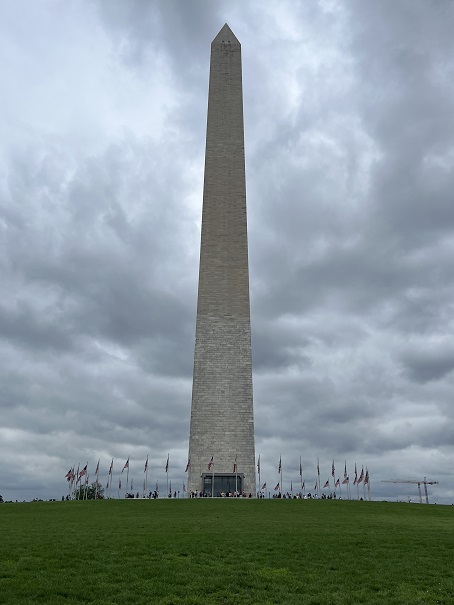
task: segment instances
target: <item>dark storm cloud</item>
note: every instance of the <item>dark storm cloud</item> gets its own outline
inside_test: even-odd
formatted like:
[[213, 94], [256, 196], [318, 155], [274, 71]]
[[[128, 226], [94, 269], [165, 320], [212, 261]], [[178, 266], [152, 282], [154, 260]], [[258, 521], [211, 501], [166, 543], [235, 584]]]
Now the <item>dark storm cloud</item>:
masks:
[[454, 351], [450, 350], [428, 350], [426, 346], [423, 350], [418, 350], [408, 351], [402, 358], [402, 362], [411, 379], [420, 383], [435, 381], [442, 379], [454, 369]]
[[163, 3], [158, 0], [151, 1], [135, 0], [125, 3], [120, 0], [109, 2], [95, 2], [101, 20], [108, 34], [113, 37], [115, 51], [129, 63], [137, 67], [146, 64], [146, 56], [150, 51], [164, 54], [175, 77], [192, 89], [201, 78], [206, 78], [206, 69], [209, 63], [209, 55], [207, 56], [207, 40], [211, 41], [222, 26], [217, 4], [203, 0], [193, 0], [189, 2], [182, 2], [178, 0], [169, 0]]

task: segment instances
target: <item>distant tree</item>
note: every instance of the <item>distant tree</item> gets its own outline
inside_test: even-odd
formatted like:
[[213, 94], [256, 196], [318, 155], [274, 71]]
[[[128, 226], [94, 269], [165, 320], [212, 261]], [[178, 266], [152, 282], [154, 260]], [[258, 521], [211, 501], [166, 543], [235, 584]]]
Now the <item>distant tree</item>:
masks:
[[104, 497], [104, 489], [99, 483], [96, 490], [96, 482], [94, 482], [88, 486], [80, 486], [76, 491], [75, 495], [75, 499], [84, 500], [82, 499], [92, 500], [97, 498], [102, 500]]

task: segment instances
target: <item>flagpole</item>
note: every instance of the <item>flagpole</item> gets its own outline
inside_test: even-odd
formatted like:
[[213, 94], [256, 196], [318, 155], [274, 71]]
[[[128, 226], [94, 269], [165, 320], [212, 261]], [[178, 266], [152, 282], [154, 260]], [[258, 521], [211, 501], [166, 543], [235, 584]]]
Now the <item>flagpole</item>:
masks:
[[98, 459], [98, 463], [96, 469], [96, 482], [95, 495], [95, 499], [98, 499], [98, 489], [99, 471], [99, 465], [100, 459]]
[[78, 497], [79, 495], [77, 491], [77, 485], [79, 481], [80, 461], [78, 464], [78, 468], [75, 476], [74, 489], [74, 499], [76, 500], [80, 499]]
[[[128, 458], [127, 475], [126, 490], [130, 489], [129, 488], [129, 456]], [[128, 492], [129, 491], [126, 491], [126, 495]]]
[[260, 459], [260, 455], [259, 453], [258, 464], [258, 470], [259, 484], [260, 494], [261, 492], [261, 468]]
[[213, 456], [212, 473], [212, 498], [214, 498], [214, 458]]
[[282, 496], [283, 490], [283, 485], [282, 474], [283, 476], [282, 467], [282, 460], [280, 455], [280, 491]]
[[235, 457], [235, 490], [236, 494], [238, 492], [237, 485], [237, 454]]
[[72, 486], [72, 469], [70, 469], [70, 472], [68, 482], [68, 499], [70, 499], [71, 490]]
[[168, 456], [166, 466], [166, 497], [168, 496], [169, 492], [169, 482], [168, 477], [169, 459], [169, 453]]
[[300, 480], [301, 490], [303, 489], [303, 485], [302, 470], [302, 464], [301, 455], [300, 458], [300, 464], [299, 468], [300, 474]]
[[[190, 458], [188, 458], [188, 461], [186, 466], [185, 473], [189, 473], [190, 469]], [[186, 497], [190, 497], [190, 495], [188, 491], [186, 490], [183, 490], [184, 493], [186, 491]], [[187, 479], [187, 483], [189, 484], [188, 478], [189, 476], [188, 474]], [[184, 495], [183, 497], [185, 497]], [[184, 486], [184, 483], [183, 484]]]
[[113, 474], [113, 458], [112, 460], [110, 470], [110, 475], [109, 492], [109, 499], [111, 499], [112, 484]]
[[148, 458], [149, 456], [147, 455], [146, 463], [145, 480], [144, 493], [144, 497], [147, 497], [148, 489]]

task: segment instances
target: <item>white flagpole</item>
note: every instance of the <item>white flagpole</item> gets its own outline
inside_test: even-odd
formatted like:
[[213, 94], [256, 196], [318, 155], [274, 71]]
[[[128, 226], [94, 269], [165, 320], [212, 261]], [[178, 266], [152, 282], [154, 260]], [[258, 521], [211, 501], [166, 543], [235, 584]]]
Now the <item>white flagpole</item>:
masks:
[[214, 458], [213, 456], [212, 473], [212, 498], [214, 498]]
[[168, 497], [169, 491], [169, 483], [168, 476], [169, 458], [169, 453], [168, 456], [166, 466], [166, 497]]
[[259, 453], [258, 465], [258, 469], [259, 483], [259, 487], [261, 493], [261, 466], [260, 455]]
[[237, 485], [237, 454], [235, 457], [235, 492], [238, 492]]
[[100, 460], [98, 460], [98, 463], [96, 469], [97, 470], [96, 477], [95, 497], [95, 499], [98, 499], [98, 489], [99, 471], [99, 464]]
[[86, 471], [85, 479], [84, 494], [84, 499], [86, 499], [87, 492], [88, 480], [89, 476], [88, 471], [88, 462], [87, 460]]
[[74, 489], [74, 499], [77, 500], [79, 499], [79, 494], [77, 490], [77, 485], [79, 481], [80, 462], [79, 462], [77, 471], [75, 476]]
[[282, 496], [283, 494], [283, 482], [282, 477], [283, 473], [282, 468], [282, 458], [280, 455], [280, 491]]
[[72, 486], [72, 477], [73, 469], [71, 469], [70, 472], [70, 474], [68, 482], [68, 498], [70, 499], [71, 490]]
[[[126, 490], [130, 489], [129, 488], [129, 459], [130, 459], [128, 456], [127, 476], [126, 486]], [[126, 493], [128, 493], [127, 490]]]
[[148, 454], [147, 456], [146, 467], [145, 484], [145, 494], [143, 495], [147, 496], [148, 490]]
[[113, 476], [113, 460], [112, 458], [111, 466], [109, 470], [110, 470], [110, 474], [109, 489], [109, 500], [111, 497], [112, 484]]

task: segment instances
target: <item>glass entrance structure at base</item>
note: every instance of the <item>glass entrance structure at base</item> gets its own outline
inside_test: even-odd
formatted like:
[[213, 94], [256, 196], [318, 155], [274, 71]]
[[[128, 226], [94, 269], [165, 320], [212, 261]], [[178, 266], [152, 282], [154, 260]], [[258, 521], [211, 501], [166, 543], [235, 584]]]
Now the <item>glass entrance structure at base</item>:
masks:
[[[242, 493], [244, 482], [244, 474], [242, 473], [235, 474], [221, 473], [214, 473], [214, 497], [220, 497], [223, 495], [232, 494], [236, 492]], [[208, 496], [212, 496], [212, 491], [213, 473], [204, 473], [202, 476], [202, 491]]]

